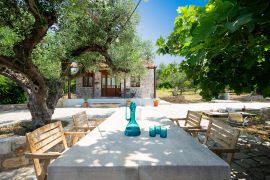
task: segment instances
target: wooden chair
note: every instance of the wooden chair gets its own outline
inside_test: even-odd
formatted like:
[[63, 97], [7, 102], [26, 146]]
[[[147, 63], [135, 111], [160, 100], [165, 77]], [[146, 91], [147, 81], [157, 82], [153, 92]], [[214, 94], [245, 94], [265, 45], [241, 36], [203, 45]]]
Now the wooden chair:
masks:
[[[239, 149], [237, 148], [236, 147], [240, 133], [240, 131], [222, 122], [215, 119], [211, 119], [209, 123], [209, 124], [205, 138], [204, 144], [212, 151], [218, 155], [221, 156], [221, 155], [226, 154], [227, 155], [226, 159], [227, 163], [231, 164], [233, 157], [235, 152], [239, 152]], [[214, 145], [209, 145], [209, 139], [211, 139], [214, 141]]]
[[[99, 121], [89, 120], [87, 116], [86, 111], [82, 111], [72, 116], [73, 120], [73, 128], [72, 126], [71, 131], [82, 132], [86, 133], [85, 134], [85, 135], [91, 131], [95, 128], [101, 123], [104, 121]], [[73, 144], [80, 140], [81, 137], [79, 136], [73, 136], [72, 143]]]
[[[182, 128], [186, 131], [192, 134], [193, 137], [197, 137], [199, 130], [201, 131], [199, 132], [206, 132], [206, 129], [202, 129], [201, 125], [202, 115], [199, 113], [195, 111], [192, 111], [188, 110], [186, 118], [170, 118], [177, 126]], [[185, 120], [184, 124], [182, 127], [180, 124], [181, 120], [182, 121]], [[198, 131], [189, 131], [192, 129], [196, 129]]]
[[[59, 152], [48, 152], [58, 144], [62, 144], [65, 150], [66, 149], [68, 148], [66, 139], [65, 138], [66, 135], [73, 135], [80, 136], [84, 135], [83, 133], [79, 132], [64, 132], [62, 125], [60, 121], [57, 122], [48, 124], [35, 130], [32, 132], [26, 134], [26, 136], [30, 152], [31, 153], [24, 153], [27, 158], [33, 159], [34, 166], [36, 175], [38, 180], [42, 180], [46, 179], [48, 166], [50, 164], [51, 160], [55, 159], [62, 154]], [[44, 160], [44, 163], [40, 162]]]
[[230, 124], [240, 126], [238, 125], [243, 126], [249, 125], [248, 124], [249, 121], [248, 117], [245, 117], [245, 119], [241, 113], [229, 113], [228, 116], [228, 121]]

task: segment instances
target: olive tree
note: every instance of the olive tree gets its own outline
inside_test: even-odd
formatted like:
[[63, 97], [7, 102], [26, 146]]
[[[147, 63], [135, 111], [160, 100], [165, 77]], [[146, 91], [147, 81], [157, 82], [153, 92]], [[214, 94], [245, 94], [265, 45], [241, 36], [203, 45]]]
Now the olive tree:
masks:
[[[36, 127], [42, 126], [50, 121], [56, 105], [59, 99], [63, 94], [64, 82], [68, 79], [76, 78], [83, 75], [86, 71], [96, 69], [101, 62], [108, 64], [112, 71], [121, 71], [125, 72], [136, 71], [140, 62], [151, 59], [151, 54], [143, 51], [151, 51], [151, 48], [138, 38], [136, 32], [136, 25], [138, 21], [138, 17], [136, 14], [130, 18], [130, 14], [133, 10], [135, 6], [133, 1], [111, 0], [100, 1], [96, 0], [16, 0], [2, 0], [0, 4], [0, 74], [10, 78], [18, 83], [28, 95], [28, 107], [31, 113], [33, 125]], [[69, 73], [75, 61], [78, 66], [78, 70], [74, 73]], [[120, 57], [121, 52], [126, 52], [126, 58]], [[123, 68], [121, 64], [127, 61], [130, 62]], [[117, 53], [116, 50], [122, 48], [126, 48]], [[143, 46], [148, 47], [142, 49]], [[146, 57], [145, 54], [150, 55]]]

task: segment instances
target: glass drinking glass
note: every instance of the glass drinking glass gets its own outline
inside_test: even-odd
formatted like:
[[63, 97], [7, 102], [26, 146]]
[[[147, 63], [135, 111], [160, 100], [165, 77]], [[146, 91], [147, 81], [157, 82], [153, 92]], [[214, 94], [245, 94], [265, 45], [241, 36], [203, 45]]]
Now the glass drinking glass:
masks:
[[155, 127], [149, 127], [149, 136], [151, 137], [155, 137], [156, 136]]
[[155, 132], [156, 134], [160, 134], [161, 130], [161, 126], [157, 125], [155, 127]]
[[160, 134], [161, 139], [162, 138], [166, 138], [167, 136], [167, 128], [165, 127], [161, 127]]

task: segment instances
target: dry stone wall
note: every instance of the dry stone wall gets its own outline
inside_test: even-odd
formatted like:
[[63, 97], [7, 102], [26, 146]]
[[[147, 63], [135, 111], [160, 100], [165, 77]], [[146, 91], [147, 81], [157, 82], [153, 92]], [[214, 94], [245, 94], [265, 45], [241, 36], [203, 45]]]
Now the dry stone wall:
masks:
[[270, 108], [262, 108], [261, 111], [261, 119], [264, 121], [270, 121]]
[[0, 171], [12, 169], [25, 166], [30, 164], [30, 163], [29, 159], [25, 158], [25, 157], [24, 153], [27, 151], [26, 138], [25, 136], [18, 136], [14, 137], [0, 138]]
[[6, 105], [0, 105], [0, 111], [8, 111], [19, 110], [23, 110], [27, 109], [27, 105], [25, 104], [8, 104]]

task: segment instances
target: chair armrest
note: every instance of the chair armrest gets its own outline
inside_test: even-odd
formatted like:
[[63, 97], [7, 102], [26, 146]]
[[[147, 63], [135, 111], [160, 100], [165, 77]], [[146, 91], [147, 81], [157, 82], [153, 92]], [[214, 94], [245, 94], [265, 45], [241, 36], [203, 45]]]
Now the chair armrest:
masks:
[[186, 120], [186, 118], [169, 118], [170, 120], [175, 121], [182, 120]]
[[81, 126], [74, 126], [70, 129], [75, 130], [81, 129], [84, 130], [90, 130], [90, 131], [94, 129], [95, 128], [97, 127], [93, 126], [87, 127]]
[[240, 152], [239, 148], [224, 148], [220, 147], [216, 148], [213, 147], [208, 149], [211, 150], [213, 152], [218, 154], [223, 153], [233, 153]]
[[31, 159], [44, 159], [42, 160], [51, 159], [55, 159], [61, 155], [63, 153], [55, 152], [49, 152], [47, 153], [25, 153], [25, 157]]
[[65, 137], [66, 136], [70, 136], [68, 135], [72, 136], [76, 136], [83, 137], [88, 133], [86, 132], [72, 132], [68, 131], [70, 132], [64, 132]]
[[184, 130], [195, 129], [202, 129], [202, 127], [200, 126], [189, 126], [191, 127], [187, 126], [183, 126], [185, 127], [180, 127], [184, 129]]
[[207, 129], [203, 129], [199, 128], [201, 129], [183, 129], [186, 131], [190, 133], [194, 133], [203, 132], [207, 132]]

